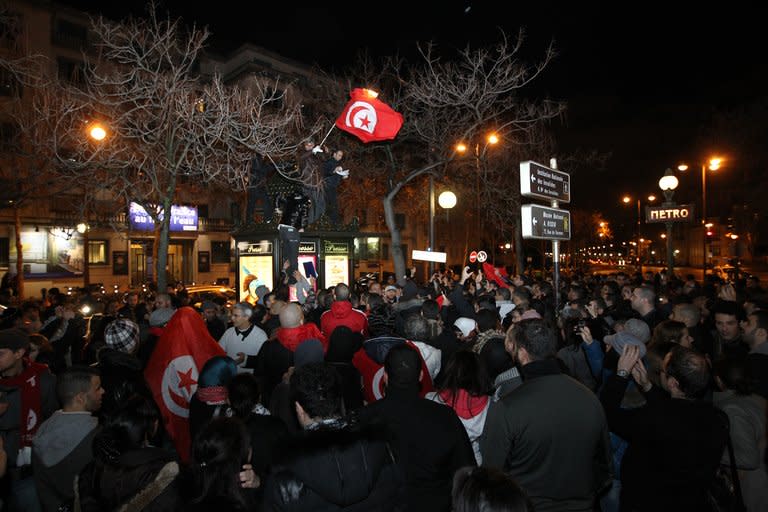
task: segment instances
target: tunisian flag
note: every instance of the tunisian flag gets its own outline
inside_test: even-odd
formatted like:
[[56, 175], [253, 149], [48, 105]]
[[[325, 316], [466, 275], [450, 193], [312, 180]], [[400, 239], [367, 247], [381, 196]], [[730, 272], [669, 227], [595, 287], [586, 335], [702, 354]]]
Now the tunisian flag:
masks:
[[199, 371], [212, 356], [227, 355], [220, 346], [210, 335], [199, 313], [190, 307], [182, 307], [174, 313], [160, 337], [144, 372], [145, 379], [160, 410], [167, 431], [171, 437], [181, 460], [185, 462], [189, 459], [191, 443], [189, 427], [189, 401], [197, 389]]
[[384, 103], [372, 96], [366, 89], [356, 88], [350, 94], [351, 99], [334, 124], [339, 128], [353, 134], [365, 143], [377, 141], [394, 139], [403, 124], [403, 116]]

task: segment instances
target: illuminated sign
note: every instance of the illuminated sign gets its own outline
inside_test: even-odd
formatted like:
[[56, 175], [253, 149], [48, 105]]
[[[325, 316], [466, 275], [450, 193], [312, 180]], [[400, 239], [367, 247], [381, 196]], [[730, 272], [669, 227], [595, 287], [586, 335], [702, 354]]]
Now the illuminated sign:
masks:
[[[172, 205], [170, 223], [169, 227], [170, 231], [198, 231], [198, 212], [196, 207]], [[129, 219], [131, 228], [136, 230], [153, 231], [155, 225], [153, 219], [142, 206], [132, 201], [129, 208]], [[159, 219], [163, 218], [162, 213], [159, 213]]]
[[324, 254], [329, 255], [334, 254], [345, 255], [349, 255], [349, 244], [345, 242], [338, 242], [324, 241]]
[[299, 254], [312, 254], [317, 253], [316, 242], [312, 241], [301, 241], [299, 247]]
[[682, 222], [689, 222], [694, 218], [693, 205], [675, 205], [671, 206], [646, 206], [646, 222], [651, 223]]
[[268, 255], [273, 253], [273, 246], [272, 242], [264, 240], [256, 242], [239, 242], [237, 246], [240, 255]]
[[420, 261], [427, 261], [443, 263], [447, 262], [447, 253], [443, 252], [437, 252], [416, 250], [412, 250], [412, 259]]

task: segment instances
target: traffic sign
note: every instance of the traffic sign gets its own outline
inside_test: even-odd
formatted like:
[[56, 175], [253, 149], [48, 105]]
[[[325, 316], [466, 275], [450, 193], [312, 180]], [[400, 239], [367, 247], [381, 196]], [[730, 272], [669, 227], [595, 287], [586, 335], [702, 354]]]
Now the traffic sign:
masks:
[[472, 251], [469, 255], [469, 262], [471, 263], [475, 263], [477, 260], [478, 255], [477, 251]]
[[570, 174], [547, 167], [532, 161], [520, 162], [520, 173], [521, 195], [528, 197], [532, 197], [544, 199], [555, 200], [566, 203], [570, 202]]
[[532, 204], [530, 205], [523, 205], [521, 209], [522, 231], [522, 237], [528, 239], [565, 240], [570, 240], [571, 236], [570, 222], [570, 212], [566, 210], [551, 208]]
[[485, 262], [487, 259], [487, 253], [484, 251], [479, 251], [477, 254], [477, 261], [481, 263]]

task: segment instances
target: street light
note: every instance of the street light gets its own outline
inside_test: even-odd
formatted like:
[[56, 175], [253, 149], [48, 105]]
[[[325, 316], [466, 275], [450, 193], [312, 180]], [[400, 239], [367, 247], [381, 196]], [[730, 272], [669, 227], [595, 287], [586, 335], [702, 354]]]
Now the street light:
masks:
[[[669, 207], [674, 206], [673, 196], [679, 182], [672, 169], [667, 168], [664, 175], [659, 181], [659, 188], [663, 191], [665, 199], [663, 205]], [[673, 222], [666, 222], [666, 243], [667, 259], [668, 279], [672, 279], [674, 264], [674, 255], [672, 249], [672, 234]]]
[[[485, 136], [485, 143], [482, 148], [482, 152], [479, 142], [475, 143], [474, 148], [474, 154], [476, 170], [476, 195], [477, 199], [476, 203], [478, 228], [482, 234], [482, 227], [480, 221], [480, 173], [481, 169], [480, 162], [485, 155], [488, 146], [493, 146], [500, 142], [499, 136], [494, 131]], [[463, 142], [459, 142], [455, 147], [456, 152], [463, 155], [467, 152], [468, 148], [467, 144]]]
[[[637, 208], [637, 236], [636, 253], [638, 272], [642, 273], [641, 248], [644, 240], [641, 236], [641, 200], [638, 196], [636, 200]], [[627, 195], [622, 198], [623, 204], [629, 204], [632, 200], [632, 196]], [[649, 195], [646, 199], [651, 202], [655, 201], [656, 197], [653, 195]]]
[[[717, 171], [721, 166], [723, 162], [723, 159], [718, 157], [713, 157], [701, 165], [702, 200], [701, 202], [702, 216], [702, 246], [703, 250], [702, 259], [702, 273], [704, 277], [706, 275], [708, 251], [707, 250], [707, 230], [705, 226], [707, 222], [706, 211], [706, 170]], [[678, 170], [685, 172], [689, 168], [687, 164], [678, 164]]]
[[[434, 251], [435, 245], [435, 201], [434, 178], [430, 173], [429, 180], [429, 213], [430, 217], [429, 230], [429, 251]], [[456, 205], [457, 201], [456, 195], [450, 191], [443, 191], [438, 198], [438, 204], [446, 210], [452, 208]], [[431, 276], [434, 272], [434, 261], [429, 261], [429, 275]]]

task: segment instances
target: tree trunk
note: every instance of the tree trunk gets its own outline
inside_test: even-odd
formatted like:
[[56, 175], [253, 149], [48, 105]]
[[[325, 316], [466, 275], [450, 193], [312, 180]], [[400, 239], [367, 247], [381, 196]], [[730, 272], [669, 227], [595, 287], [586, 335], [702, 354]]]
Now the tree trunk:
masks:
[[403, 285], [405, 282], [405, 261], [401, 245], [401, 236], [396, 224], [393, 203], [394, 194], [391, 191], [383, 200], [385, 222], [390, 233], [391, 240], [392, 258], [394, 263], [395, 273], [398, 284]]
[[20, 301], [24, 299], [24, 284], [23, 261], [23, 249], [21, 237], [21, 227], [22, 229], [20, 209], [18, 205], [14, 207], [15, 233], [15, 239], [17, 258], [16, 264], [17, 278], [16, 290], [17, 296]]

